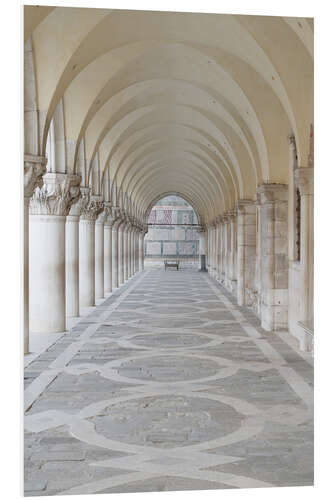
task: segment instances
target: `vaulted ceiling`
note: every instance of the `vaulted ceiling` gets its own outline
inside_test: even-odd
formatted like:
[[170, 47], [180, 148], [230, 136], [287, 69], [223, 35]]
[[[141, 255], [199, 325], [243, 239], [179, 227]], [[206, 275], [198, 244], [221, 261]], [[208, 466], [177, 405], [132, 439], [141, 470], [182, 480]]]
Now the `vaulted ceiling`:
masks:
[[146, 214], [157, 199], [168, 193], [177, 193], [190, 201], [204, 222], [233, 207], [236, 200], [253, 198], [257, 185], [266, 182], [288, 183], [289, 155], [287, 138], [290, 133], [295, 135], [299, 165], [307, 165], [310, 126], [313, 122], [313, 23], [312, 19], [114, 10], [25, 6], [25, 28], [26, 52], [25, 69], [26, 153], [45, 155], [47, 151], [52, 123], [55, 140], [55, 168], [62, 172], [81, 173], [83, 183], [109, 199], [120, 192], [125, 193], [139, 214]]

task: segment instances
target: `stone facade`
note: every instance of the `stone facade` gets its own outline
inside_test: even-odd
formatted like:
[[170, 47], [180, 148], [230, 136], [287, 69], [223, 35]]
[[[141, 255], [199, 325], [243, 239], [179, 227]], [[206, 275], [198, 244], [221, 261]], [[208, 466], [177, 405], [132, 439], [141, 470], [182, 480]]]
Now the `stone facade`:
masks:
[[199, 233], [197, 227], [191, 224], [197, 225], [198, 221], [194, 210], [185, 200], [175, 195], [171, 195], [162, 199], [154, 206], [148, 220], [148, 224], [154, 224], [149, 226], [148, 232], [145, 238], [145, 256], [148, 258], [158, 259], [171, 258], [194, 258], [198, 256], [199, 252]]

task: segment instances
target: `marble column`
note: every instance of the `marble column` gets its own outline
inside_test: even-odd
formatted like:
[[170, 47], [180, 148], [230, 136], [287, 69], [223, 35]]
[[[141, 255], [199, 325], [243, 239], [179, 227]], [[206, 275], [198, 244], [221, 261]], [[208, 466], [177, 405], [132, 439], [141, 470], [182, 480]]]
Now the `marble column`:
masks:
[[208, 227], [208, 266], [208, 271], [211, 276], [212, 274], [212, 234], [212, 227], [211, 223]]
[[81, 180], [79, 176], [55, 173], [46, 173], [43, 178], [43, 187], [37, 187], [30, 201], [30, 290], [30, 323], [31, 331], [47, 333], [56, 332], [62, 332], [66, 330], [66, 291], [65, 268], [65, 222], [71, 205], [80, 195], [79, 185]]
[[119, 285], [123, 284], [124, 282], [124, 227], [126, 226], [127, 222], [125, 217], [123, 217], [118, 229], [118, 279]]
[[134, 226], [132, 226], [131, 237], [131, 276], [132, 276], [136, 273], [136, 269], [137, 249], [137, 228]]
[[119, 287], [119, 257], [118, 253], [119, 249], [119, 227], [122, 221], [122, 213], [119, 207], [112, 207], [112, 216], [113, 220], [112, 227], [112, 256], [111, 254], [112, 260], [112, 291]]
[[145, 233], [143, 229], [139, 234], [139, 271], [143, 271], [144, 269], [144, 241]]
[[314, 171], [313, 167], [300, 167], [295, 170], [295, 183], [299, 190], [301, 198], [300, 247], [300, 260], [301, 288], [302, 298], [300, 302], [300, 316], [299, 321], [308, 333], [301, 348], [309, 351], [313, 351], [313, 337], [309, 332], [313, 332], [313, 308], [314, 276], [314, 194], [313, 181]]
[[100, 201], [103, 205], [103, 210], [98, 216], [95, 223], [95, 300], [98, 300], [104, 298], [104, 228], [105, 220], [107, 215], [105, 211], [104, 202]]
[[32, 196], [36, 187], [41, 187], [43, 182], [42, 176], [45, 175], [47, 159], [43, 157], [31, 155], [25, 155], [24, 158], [24, 354], [29, 353], [29, 211], [30, 199]]
[[202, 272], [207, 272], [206, 262], [207, 248], [207, 229], [203, 226], [198, 228], [199, 238], [199, 271]]
[[229, 229], [229, 243], [230, 241], [229, 250], [230, 253], [229, 258], [229, 265], [228, 263], [229, 268], [228, 277], [226, 285], [228, 290], [232, 293], [235, 293], [237, 285], [237, 232], [236, 211], [228, 211]]
[[102, 203], [98, 200], [91, 197], [87, 205], [83, 210], [80, 218], [79, 237], [79, 281], [80, 307], [89, 307], [95, 305], [95, 224], [97, 217], [103, 208]]
[[127, 218], [127, 221], [123, 229], [123, 264], [124, 282], [126, 282], [127, 281], [129, 276], [128, 272], [129, 268], [129, 232], [130, 224]]
[[112, 226], [113, 222], [111, 209], [112, 210], [111, 204], [105, 201], [105, 210], [104, 233], [104, 296], [112, 292]]
[[80, 188], [81, 196], [76, 202], [72, 204], [70, 209], [69, 214], [66, 218], [65, 233], [66, 231], [66, 262], [65, 266], [66, 284], [66, 317], [78, 317], [80, 313], [79, 310], [80, 305], [79, 300], [79, 227], [80, 215], [83, 208], [89, 201], [89, 188], [83, 188]]
[[238, 305], [243, 306], [252, 306], [255, 302], [255, 292], [254, 288], [255, 266], [256, 242], [256, 208], [254, 202], [249, 200], [239, 200], [237, 203], [237, 230], [238, 228], [237, 241], [238, 246], [237, 253], [237, 297]]
[[260, 284], [258, 288], [260, 305], [261, 325], [265, 330], [270, 331], [288, 328], [288, 186], [281, 184], [263, 184], [257, 188], [258, 200], [260, 205], [258, 234], [260, 243], [259, 251], [260, 271], [259, 276], [260, 280]]
[[222, 225], [221, 217], [219, 216], [217, 217], [216, 218], [216, 230], [215, 228], [216, 234], [216, 279], [221, 282], [222, 276], [222, 228], [221, 223]]

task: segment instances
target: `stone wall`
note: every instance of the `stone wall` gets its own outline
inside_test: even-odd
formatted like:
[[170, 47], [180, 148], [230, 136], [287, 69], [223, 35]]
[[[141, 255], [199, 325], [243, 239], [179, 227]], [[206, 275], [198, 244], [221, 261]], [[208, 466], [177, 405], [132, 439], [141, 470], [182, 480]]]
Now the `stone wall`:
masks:
[[148, 222], [150, 225], [145, 238], [145, 256], [148, 258], [160, 259], [169, 258], [186, 258], [197, 257], [199, 250], [199, 234], [195, 226], [191, 225], [197, 225], [197, 217], [192, 207], [184, 200], [177, 196], [173, 195], [164, 198], [157, 203], [152, 210]]

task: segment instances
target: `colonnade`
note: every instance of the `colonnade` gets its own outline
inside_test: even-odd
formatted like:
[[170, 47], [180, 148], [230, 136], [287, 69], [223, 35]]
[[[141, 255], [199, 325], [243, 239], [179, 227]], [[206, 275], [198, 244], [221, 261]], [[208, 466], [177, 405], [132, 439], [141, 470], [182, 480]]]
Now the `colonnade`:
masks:
[[[266, 331], [288, 330], [299, 339], [301, 349], [311, 351], [313, 347], [313, 166], [294, 169], [292, 178], [293, 182], [289, 185], [281, 184], [262, 184], [257, 189], [256, 200], [239, 200], [235, 205], [234, 210], [228, 211], [213, 220], [202, 229], [206, 242], [201, 244], [201, 248], [206, 247], [206, 257], [208, 272], [237, 298], [238, 305], [250, 307], [260, 319], [261, 325]], [[290, 199], [297, 188], [300, 194], [300, 218], [299, 225], [300, 253], [298, 258], [290, 249], [294, 248], [293, 240], [297, 237], [294, 220], [296, 216], [295, 207], [290, 207]]]
[[91, 188], [80, 187], [81, 176], [75, 175], [45, 172], [46, 159], [26, 157], [25, 166], [25, 294], [24, 298], [25, 312], [25, 352], [29, 352], [29, 332], [44, 333], [62, 332], [66, 330], [66, 317], [79, 317], [81, 308], [91, 307], [144, 268], [143, 240], [148, 228], [125, 210], [106, 201], [102, 197], [91, 194]]

